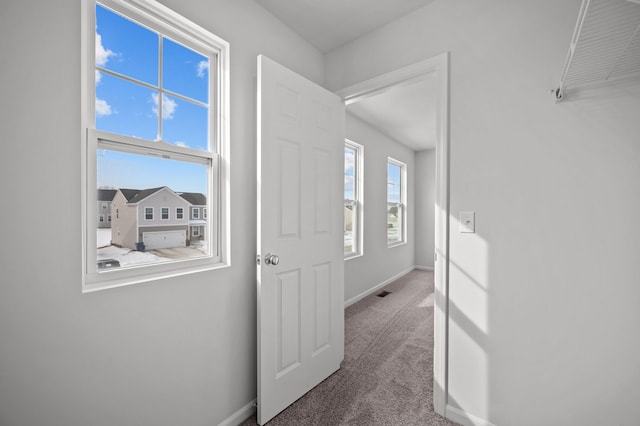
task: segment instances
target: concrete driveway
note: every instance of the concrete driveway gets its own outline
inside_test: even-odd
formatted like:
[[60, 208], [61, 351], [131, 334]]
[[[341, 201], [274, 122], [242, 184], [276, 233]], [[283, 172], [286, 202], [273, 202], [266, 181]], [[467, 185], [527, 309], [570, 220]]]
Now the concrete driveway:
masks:
[[201, 257], [205, 254], [203, 252], [191, 246], [181, 247], [167, 248], [147, 250], [149, 252], [162, 257], [172, 259], [183, 259], [190, 258]]

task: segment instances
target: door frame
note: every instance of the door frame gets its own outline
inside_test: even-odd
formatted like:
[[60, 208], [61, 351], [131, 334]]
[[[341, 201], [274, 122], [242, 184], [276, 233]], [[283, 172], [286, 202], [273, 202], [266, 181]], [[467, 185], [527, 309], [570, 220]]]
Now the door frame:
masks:
[[449, 297], [448, 288], [449, 266], [449, 191], [450, 137], [449, 133], [450, 117], [449, 99], [450, 93], [449, 72], [450, 60], [448, 51], [444, 53], [408, 66], [378, 76], [336, 91], [347, 105], [383, 92], [394, 86], [420, 79], [435, 73], [437, 91], [436, 146], [436, 192], [434, 282], [434, 356], [433, 371], [434, 383], [433, 394], [435, 411], [445, 417], [448, 391], [447, 368], [448, 340], [448, 304]]

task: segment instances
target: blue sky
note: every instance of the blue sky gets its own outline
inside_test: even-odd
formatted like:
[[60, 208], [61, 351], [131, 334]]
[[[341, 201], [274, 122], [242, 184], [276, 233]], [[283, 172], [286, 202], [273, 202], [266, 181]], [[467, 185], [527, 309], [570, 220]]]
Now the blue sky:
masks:
[[387, 177], [388, 181], [388, 185], [387, 202], [401, 202], [401, 196], [400, 192], [401, 188], [401, 167], [396, 165], [389, 162], [388, 165]]
[[345, 148], [345, 170], [344, 195], [345, 199], [354, 199], [355, 183], [355, 166], [356, 150], [346, 147]]
[[[96, 69], [96, 129], [151, 140], [161, 139], [177, 146], [206, 150], [208, 141], [209, 61], [207, 57], [179, 44], [100, 6], [96, 6], [96, 66], [125, 76], [135, 82]], [[99, 150], [98, 155], [98, 187], [127, 188], [141, 189], [166, 185], [176, 191], [206, 193], [207, 168], [201, 165], [104, 150]], [[161, 93], [158, 87], [160, 66], [162, 73], [162, 90], [173, 93]], [[158, 62], [160, 42], [162, 45], [163, 64]]]

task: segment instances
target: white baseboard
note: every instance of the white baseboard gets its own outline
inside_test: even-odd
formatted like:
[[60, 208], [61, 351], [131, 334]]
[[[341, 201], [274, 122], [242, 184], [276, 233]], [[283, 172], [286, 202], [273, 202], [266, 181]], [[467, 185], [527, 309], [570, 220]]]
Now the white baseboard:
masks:
[[457, 408], [447, 405], [445, 409], [446, 415], [445, 417], [453, 421], [465, 426], [496, 426], [491, 423], [485, 420], [463, 411]]
[[426, 266], [416, 265], [414, 268], [418, 270], [433, 271], [434, 271], [434, 267], [430, 266]]
[[400, 278], [415, 269], [415, 267], [411, 267], [406, 270], [399, 273], [379, 284], [346, 301], [344, 307], [346, 308], [351, 305], [359, 301], [365, 297], [375, 292], [381, 288]]
[[220, 423], [218, 426], [236, 426], [240, 424], [248, 418], [252, 416], [256, 411], [256, 398], [238, 410], [229, 417]]

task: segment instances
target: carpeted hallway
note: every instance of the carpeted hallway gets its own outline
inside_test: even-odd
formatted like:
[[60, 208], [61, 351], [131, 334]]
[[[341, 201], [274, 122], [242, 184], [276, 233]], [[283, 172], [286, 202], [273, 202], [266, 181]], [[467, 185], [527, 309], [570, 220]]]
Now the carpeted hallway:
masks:
[[[390, 293], [385, 297], [377, 297], [378, 291], [346, 309], [345, 314], [345, 358], [340, 369], [269, 422], [268, 426], [315, 425], [456, 425], [433, 412], [432, 402], [433, 312], [433, 272], [415, 270], [383, 288]], [[256, 420], [255, 415], [245, 421], [242, 426], [256, 425]]]

